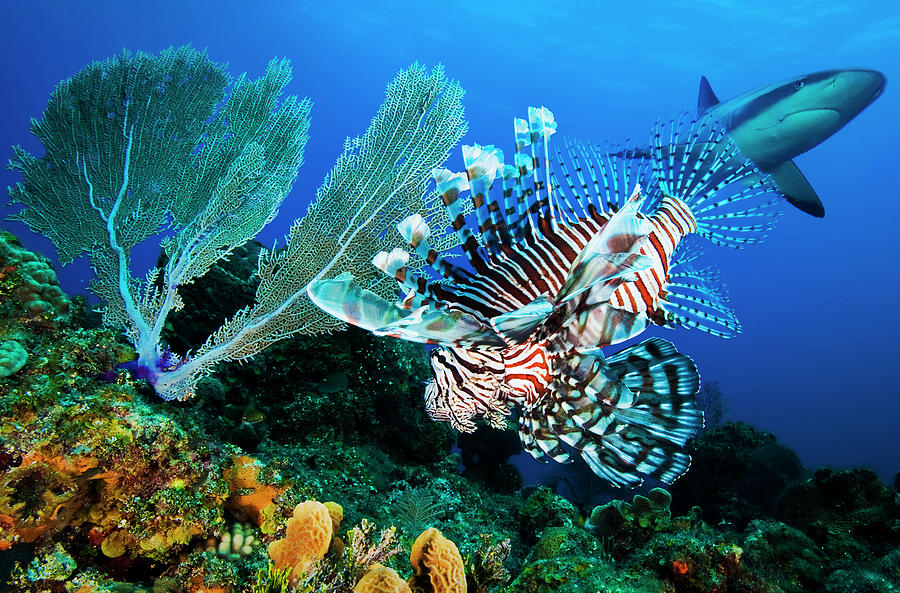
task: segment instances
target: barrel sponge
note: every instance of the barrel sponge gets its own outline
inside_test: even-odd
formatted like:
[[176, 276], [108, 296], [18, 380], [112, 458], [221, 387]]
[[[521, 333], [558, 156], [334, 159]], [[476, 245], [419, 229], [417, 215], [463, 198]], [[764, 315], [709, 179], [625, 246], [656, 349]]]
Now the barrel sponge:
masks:
[[296, 579], [301, 577], [315, 561], [322, 558], [327, 553], [333, 536], [332, 519], [326, 506], [318, 501], [308, 501], [298, 504], [287, 524], [285, 538], [272, 542], [268, 549], [269, 555], [277, 569], [292, 568], [291, 578]]
[[28, 355], [26, 351], [17, 340], [7, 340], [0, 342], [0, 378], [5, 378], [17, 372], [26, 364]]
[[410, 562], [416, 575], [409, 580], [415, 593], [466, 593], [467, 586], [462, 557], [456, 545], [442, 535], [440, 531], [435, 528], [429, 528], [416, 539], [410, 555]]
[[353, 593], [411, 593], [411, 590], [407, 582], [403, 580], [395, 570], [376, 563], [370, 567], [368, 571], [360, 580], [353, 589]]

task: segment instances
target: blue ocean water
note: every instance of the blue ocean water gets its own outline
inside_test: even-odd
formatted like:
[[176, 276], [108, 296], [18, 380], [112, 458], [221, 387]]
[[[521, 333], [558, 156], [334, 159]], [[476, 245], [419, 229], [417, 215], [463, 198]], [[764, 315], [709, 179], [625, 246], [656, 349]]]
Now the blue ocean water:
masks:
[[[708, 260], [722, 268], [745, 332], [729, 342], [687, 330], [664, 334], [697, 361], [703, 379], [718, 381], [727, 398], [729, 416], [772, 431], [809, 465], [871, 466], [888, 480], [900, 467], [900, 379], [896, 372], [900, 323], [894, 304], [900, 286], [896, 262], [900, 208], [894, 175], [900, 155], [900, 99], [892, 85], [900, 73], [900, 10], [893, 2], [799, 2], [689, 1], [622, 4], [571, 1], [554, 7], [544, 2], [331, 2], [167, 2], [39, 2], [8, 4], [3, 10], [0, 39], [5, 66], [0, 123], [3, 145], [21, 144], [36, 153], [40, 147], [28, 133], [28, 118], [39, 117], [55, 84], [90, 63], [128, 48], [156, 52], [171, 45], [193, 44], [236, 73], [259, 76], [272, 56], [291, 58], [295, 78], [288, 91], [314, 100], [311, 133], [301, 174], [278, 217], [259, 238], [266, 244], [280, 238], [303, 212], [340, 150], [345, 137], [362, 133], [383, 98], [384, 87], [398, 70], [415, 61], [431, 65], [441, 62], [465, 89], [470, 131], [464, 141], [511, 146], [513, 117], [522, 116], [529, 105], [545, 105], [554, 111], [561, 134], [597, 141], [643, 137], [657, 117], [667, 117], [696, 104], [699, 76], [706, 75], [720, 99], [806, 72], [853, 66], [881, 70], [889, 81], [883, 96], [835, 136], [796, 161], [824, 202], [828, 215], [819, 221], [786, 205], [784, 217], [765, 243], [739, 252], [717, 249]], [[59, 274], [67, 292], [84, 292], [88, 276], [85, 262], [79, 262]], [[15, 223], [1, 224], [24, 238], [26, 246], [51, 255], [52, 244]], [[5, 186], [18, 181], [13, 172], [3, 171]], [[454, 153], [449, 167], [461, 169], [459, 152]]]

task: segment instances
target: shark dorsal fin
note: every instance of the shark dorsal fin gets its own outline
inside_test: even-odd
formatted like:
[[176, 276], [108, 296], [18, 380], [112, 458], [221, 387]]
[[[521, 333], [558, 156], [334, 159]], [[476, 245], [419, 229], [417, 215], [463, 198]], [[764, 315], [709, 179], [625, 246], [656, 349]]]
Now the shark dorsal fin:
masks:
[[705, 76], [701, 76], [698, 100], [698, 110], [702, 112], [716, 105], [720, 102], [713, 91], [709, 82]]

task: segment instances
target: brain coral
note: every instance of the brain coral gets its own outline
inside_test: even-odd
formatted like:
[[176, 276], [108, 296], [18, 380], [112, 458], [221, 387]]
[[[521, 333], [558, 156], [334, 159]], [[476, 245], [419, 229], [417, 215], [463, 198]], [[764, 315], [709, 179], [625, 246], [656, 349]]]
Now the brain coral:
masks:
[[409, 585], [399, 575], [395, 570], [376, 563], [370, 567], [368, 571], [360, 580], [353, 589], [353, 593], [411, 593]]
[[463, 561], [457, 546], [451, 541], [447, 539], [435, 528], [429, 528], [416, 539], [410, 555], [410, 562], [415, 571], [415, 576], [410, 579], [410, 584], [416, 593], [467, 593], [467, 586]]
[[26, 364], [28, 355], [25, 349], [16, 340], [7, 340], [0, 343], [0, 378], [5, 378], [17, 372]]
[[285, 538], [275, 541], [269, 545], [269, 555], [277, 569], [292, 568], [291, 579], [299, 579], [315, 560], [324, 557], [330, 546], [333, 534], [332, 519], [326, 506], [318, 501], [307, 501], [299, 504], [294, 510], [293, 515], [288, 521]]
[[70, 303], [59, 286], [56, 274], [47, 261], [39, 256], [23, 248], [16, 238], [4, 233], [0, 238], [0, 268], [4, 276], [15, 273], [19, 280], [13, 284], [13, 291], [28, 313], [36, 314], [48, 312], [64, 315], [68, 313]]

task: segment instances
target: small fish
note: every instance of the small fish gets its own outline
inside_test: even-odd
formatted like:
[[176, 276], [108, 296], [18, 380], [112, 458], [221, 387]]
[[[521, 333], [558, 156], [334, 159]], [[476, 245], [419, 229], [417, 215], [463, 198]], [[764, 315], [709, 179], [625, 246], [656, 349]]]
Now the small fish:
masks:
[[242, 423], [255, 424], [264, 421], [266, 417], [264, 413], [251, 404], [244, 409], [242, 416]]
[[[525, 449], [537, 459], [570, 463], [576, 451], [598, 475], [619, 486], [637, 487], [647, 475], [670, 484], [687, 470], [691, 461], [683, 446], [703, 425], [703, 416], [693, 400], [701, 382], [695, 364], [665, 339], [651, 338], [608, 357], [600, 349], [638, 336], [648, 325], [693, 327], [727, 339], [741, 330], [716, 269], [694, 265], [702, 250], [686, 239], [696, 234], [716, 244], [737, 247], [761, 241], [779, 214], [775, 184], [745, 159], [720, 127], [707, 116], [683, 116], [677, 121], [661, 123], [653, 130], [648, 158], [624, 159], [586, 145], [570, 144], [550, 157], [549, 138], [557, 130], [553, 114], [545, 108], [529, 108], [529, 118], [515, 121], [516, 146], [513, 164], [505, 164], [503, 153], [492, 146], [463, 146], [466, 173], [435, 170], [435, 182], [471, 270], [450, 263], [429, 244], [430, 227], [418, 213], [405, 218], [397, 229], [416, 254], [442, 277], [436, 282], [409, 269], [411, 254], [402, 249], [376, 254], [372, 264], [399, 282], [401, 299], [394, 304], [358, 286], [349, 273], [313, 283], [307, 291], [314, 302], [330, 314], [378, 334], [440, 345], [430, 353], [434, 378], [425, 388], [426, 410], [433, 419], [447, 421], [459, 431], [474, 431], [476, 418], [502, 429], [513, 407], [519, 407], [519, 434]], [[470, 224], [458, 196], [469, 190], [476, 224]]]
[[349, 384], [349, 379], [347, 374], [341, 370], [327, 375], [321, 382], [308, 384], [312, 386], [312, 388], [321, 393], [336, 393], [346, 390]]

